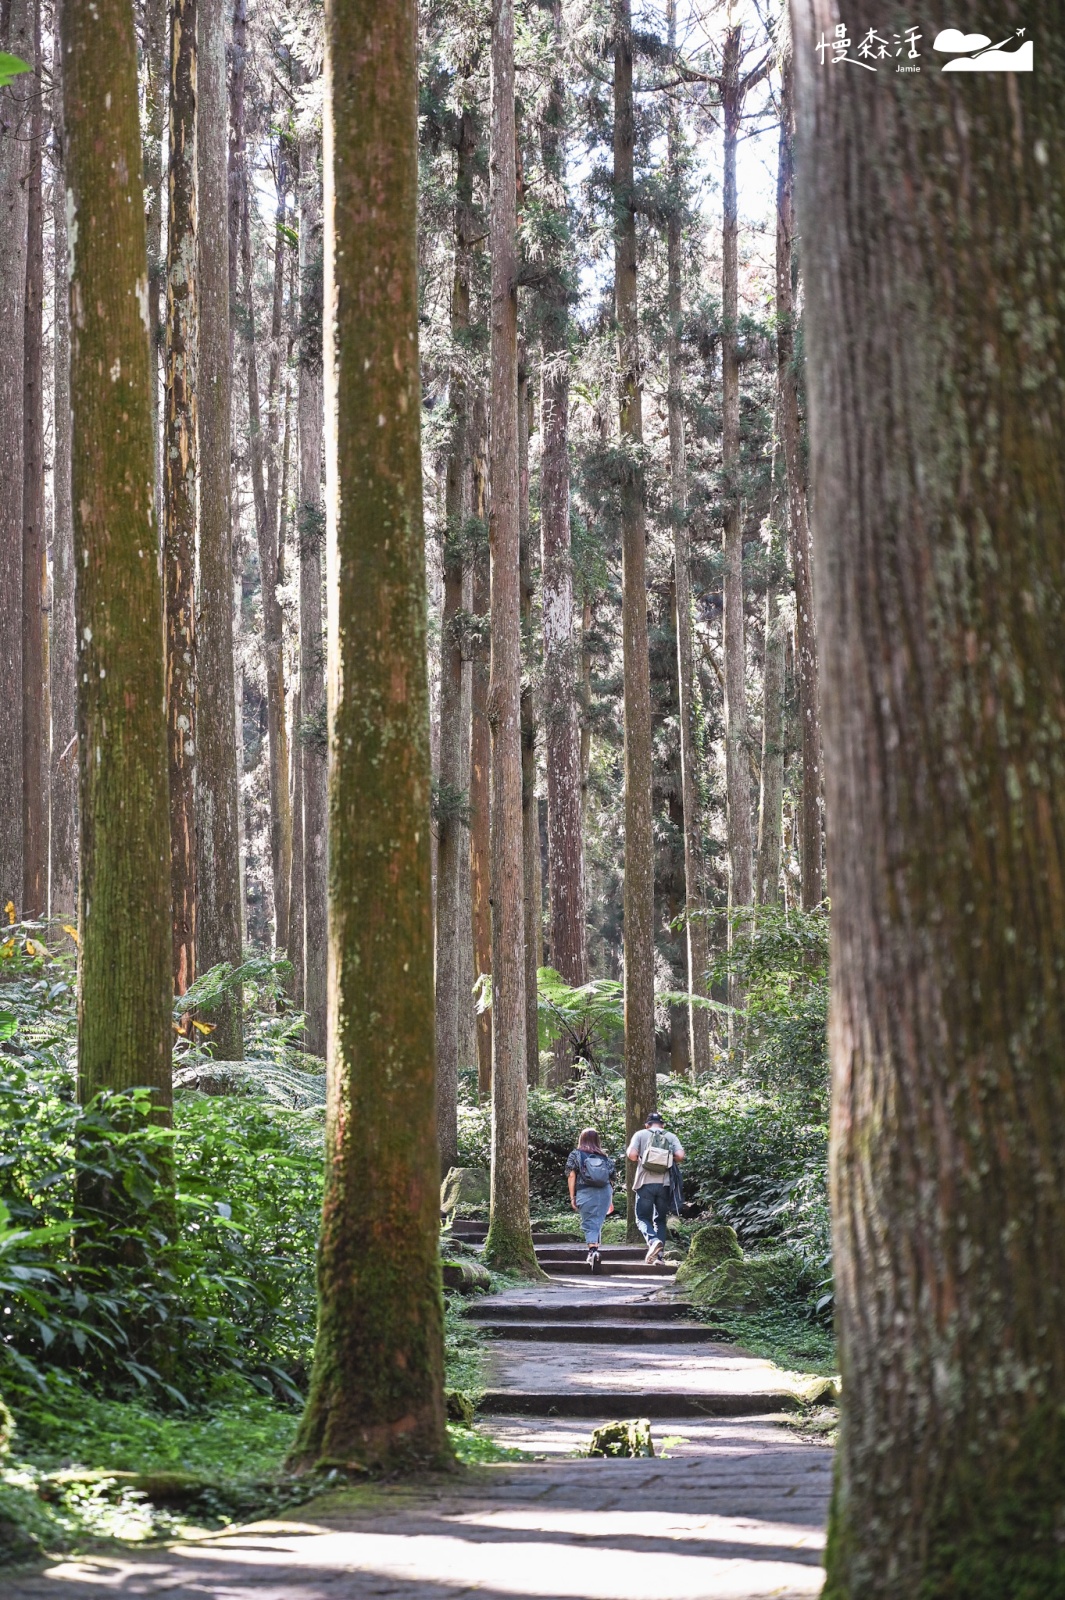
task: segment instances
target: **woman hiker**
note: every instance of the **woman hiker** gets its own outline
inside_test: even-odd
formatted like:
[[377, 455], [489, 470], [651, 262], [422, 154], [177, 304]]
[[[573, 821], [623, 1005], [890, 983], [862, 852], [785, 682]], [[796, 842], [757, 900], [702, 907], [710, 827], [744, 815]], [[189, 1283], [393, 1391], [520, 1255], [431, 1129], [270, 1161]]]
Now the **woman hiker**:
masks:
[[678, 1138], [666, 1129], [661, 1114], [656, 1111], [647, 1116], [645, 1127], [634, 1134], [627, 1151], [627, 1158], [636, 1163], [633, 1185], [636, 1221], [648, 1244], [645, 1264], [651, 1264], [660, 1259], [667, 1241], [667, 1216], [672, 1206], [672, 1180], [674, 1167], [685, 1159], [685, 1153]]
[[568, 1156], [566, 1168], [571, 1207], [579, 1213], [588, 1249], [587, 1263], [593, 1273], [599, 1271], [601, 1231], [607, 1215], [613, 1211], [612, 1184], [615, 1162], [602, 1149], [597, 1131], [587, 1127], [580, 1134], [577, 1147]]

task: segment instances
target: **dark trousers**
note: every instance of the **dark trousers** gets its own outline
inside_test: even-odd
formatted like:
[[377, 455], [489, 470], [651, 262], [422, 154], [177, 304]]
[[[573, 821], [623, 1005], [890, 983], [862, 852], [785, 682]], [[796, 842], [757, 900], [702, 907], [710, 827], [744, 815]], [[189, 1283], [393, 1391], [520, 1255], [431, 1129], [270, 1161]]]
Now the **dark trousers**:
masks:
[[656, 1237], [664, 1245], [667, 1241], [667, 1216], [671, 1190], [669, 1183], [651, 1184], [646, 1182], [635, 1190], [635, 1210], [637, 1223], [649, 1245]]

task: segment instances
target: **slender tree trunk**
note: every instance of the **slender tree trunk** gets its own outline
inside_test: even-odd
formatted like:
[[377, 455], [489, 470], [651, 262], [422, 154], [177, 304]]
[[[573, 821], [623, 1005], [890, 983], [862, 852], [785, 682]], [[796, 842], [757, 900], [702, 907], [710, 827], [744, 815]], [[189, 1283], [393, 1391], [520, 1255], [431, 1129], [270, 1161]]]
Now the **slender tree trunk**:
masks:
[[302, 769], [304, 921], [304, 1003], [307, 1020], [306, 1048], [315, 1055], [326, 1055], [327, 980], [327, 845], [328, 819], [321, 550], [324, 531], [321, 478], [323, 410], [322, 367], [322, 227], [316, 140], [305, 134], [300, 140], [300, 235], [301, 331], [298, 384], [299, 474], [297, 526], [300, 558], [300, 681], [302, 732], [296, 731]]
[[783, 816], [784, 750], [784, 696], [785, 644], [783, 620], [780, 614], [778, 588], [774, 579], [767, 587], [764, 661], [763, 668], [763, 717], [757, 852], [757, 903], [762, 906], [779, 902]]
[[[725, 36], [721, 89], [724, 129], [722, 288], [722, 466], [725, 482], [723, 613], [724, 703], [730, 912], [753, 904], [753, 847], [746, 702], [746, 654], [742, 560], [743, 545], [739, 482], [740, 465], [738, 328], [738, 227], [736, 152], [742, 109], [740, 80], [741, 30], [731, 20]], [[732, 1002], [739, 1007], [743, 1003], [738, 984], [733, 983]]]
[[461, 920], [460, 885], [462, 855], [469, 856], [468, 824], [461, 813], [469, 785], [469, 721], [463, 719], [463, 646], [459, 630], [466, 572], [465, 527], [469, 509], [469, 409], [463, 345], [470, 326], [472, 211], [476, 132], [473, 112], [466, 108], [460, 117], [456, 141], [456, 173], [451, 333], [458, 354], [450, 375], [451, 436], [446, 471], [443, 564], [444, 597], [441, 636], [439, 798], [437, 832], [436, 960], [437, 1102], [438, 1144], [442, 1174], [458, 1163], [457, 1100], [462, 962], [468, 939], [460, 937]]
[[280, 449], [283, 408], [281, 368], [288, 187], [288, 165], [282, 140], [278, 161], [277, 182], [277, 216], [274, 257], [274, 278], [267, 387], [267, 414], [265, 448], [266, 490], [266, 524], [272, 548], [269, 586], [264, 571], [263, 592], [264, 647], [267, 687], [270, 771], [271, 851], [276, 944], [287, 950], [291, 877], [292, 828], [288, 786], [289, 759], [284, 670], [284, 618], [277, 592], [283, 580], [284, 545], [282, 499], [279, 495]]
[[[1065, 761], [1061, 717], [1065, 652], [1065, 421], [1060, 396], [1065, 347], [1060, 301], [1065, 235], [1056, 157], [1065, 136], [1065, 65], [1056, 39], [1036, 39], [1037, 75], [937, 72], [864, 84], [816, 63], [823, 8], [794, 5], [800, 148], [800, 221], [807, 254], [805, 315], [832, 926], [832, 1207], [843, 1410], [824, 1593], [834, 1600], [1014, 1600], [1063, 1592], [1065, 1565], [1060, 1534], [1065, 1458], [1065, 1080], [1065, 1017], [1059, 973], [1065, 960]], [[997, 11], [1000, 29], [1029, 20], [1018, 4]], [[877, 20], [862, 6], [851, 27]]]
[[71, 491], [70, 336], [67, 219], [66, 205], [67, 173], [66, 141], [62, 115], [61, 7], [58, 3], [53, 18], [52, 83], [57, 164], [53, 185], [53, 213], [55, 262], [53, 411], [54, 415], [53, 481], [52, 600], [50, 661], [51, 755], [49, 912], [52, 918], [71, 920], [77, 910], [77, 719], [74, 551], [73, 513]]
[[[667, 129], [668, 163], [673, 190], [667, 229], [667, 287], [669, 324], [667, 338], [670, 473], [680, 741], [679, 749], [685, 889], [684, 900], [687, 983], [689, 995], [707, 996], [708, 931], [703, 880], [701, 824], [697, 775], [696, 710], [689, 528], [687, 518], [687, 466], [680, 339], [683, 319], [683, 261], [680, 127], [676, 112], [671, 110]], [[710, 1030], [708, 1012], [694, 1005], [688, 1005], [689, 1063], [696, 1077], [710, 1071]], [[676, 0], [669, 0], [669, 37], [672, 48], [676, 39]]]
[[487, 713], [491, 736], [492, 1046], [492, 1139], [491, 1216], [485, 1250], [490, 1263], [537, 1274], [529, 1211], [520, 701], [520, 648], [516, 175], [513, 0], [492, 0], [492, 110], [490, 232], [492, 266], [490, 456], [491, 663]]
[[[21, 909], [24, 888], [23, 745], [23, 640], [19, 622], [23, 608], [24, 370], [24, 333], [27, 251], [28, 179], [30, 160], [30, 126], [34, 94], [32, 78], [27, 74], [0, 91], [0, 458], [4, 465], [4, 487], [0, 499], [0, 615], [11, 620], [0, 632], [0, 679], [4, 684], [5, 714], [0, 720], [0, 791], [6, 798], [0, 809], [0, 908], [11, 900]], [[7, 0], [5, 49], [25, 61], [33, 61], [34, 0]]]
[[[639, 347], [636, 218], [634, 188], [635, 109], [634, 105], [631, 0], [617, 0], [615, 15], [613, 176], [615, 209], [615, 299], [617, 316], [621, 444], [628, 457], [622, 493], [622, 595], [625, 809], [624, 928], [625, 1037], [627, 1135], [641, 1127], [656, 1103], [654, 1008], [654, 882], [652, 822], [652, 764], [644, 490], [642, 464], [642, 374]], [[638, 1240], [628, 1165], [628, 1236]]]
[[781, 57], [781, 115], [778, 168], [776, 260], [778, 399], [787, 486], [790, 544], [796, 596], [796, 654], [802, 762], [800, 849], [802, 904], [807, 910], [819, 904], [823, 894], [822, 865], [822, 763], [817, 654], [806, 485], [798, 406], [798, 376], [795, 343], [794, 237], [793, 195], [794, 183], [794, 148], [793, 61], [790, 39], [785, 39]]
[[[539, 1083], [538, 996], [538, 969], [543, 965], [542, 894], [538, 801], [536, 791], [537, 765], [536, 753], [538, 726], [534, 685], [531, 672], [524, 675], [520, 697], [522, 780], [522, 819], [524, 912], [526, 1070], [529, 1084], [535, 1086]], [[519, 345], [518, 398], [519, 532], [519, 583], [523, 652], [527, 661], [531, 652], [534, 596], [529, 519], [529, 449], [531, 386], [524, 344]]]
[[93, 6], [67, 3], [61, 14], [68, 215], [71, 219], [71, 313], [72, 493], [77, 512], [76, 547], [81, 856], [80, 879], [81, 962], [78, 1013], [78, 1088], [83, 1104], [99, 1089], [149, 1086], [163, 1114], [171, 1104], [171, 917], [162, 600], [154, 506], [147, 256], [137, 88], [137, 48], [129, 0], [94, 0]]
[[[673, 830], [682, 842], [681, 849], [674, 850], [669, 885], [669, 920], [672, 925], [685, 910], [686, 898], [685, 860], [683, 849], [684, 812], [679, 751], [675, 751], [673, 756], [674, 780], [669, 796], [669, 815]], [[673, 1077], [691, 1077], [690, 1028], [691, 1006], [670, 1005], [670, 1072]], [[685, 945], [684, 970], [687, 971], [687, 953]], [[675, 594], [672, 609], [675, 615]]]
[[303, 783], [302, 752], [298, 736], [302, 718], [301, 703], [301, 688], [297, 687], [293, 697], [293, 738], [291, 750], [291, 781], [290, 786], [293, 833], [292, 877], [290, 898], [289, 959], [292, 965], [291, 995], [294, 1006], [301, 1011], [305, 1006], [305, 913], [304, 896], [305, 874], [303, 820]]
[[182, 995], [195, 978], [196, 898], [195, 779], [197, 733], [195, 598], [197, 443], [196, 417], [197, 263], [196, 150], [197, 65], [196, 60], [197, 0], [171, 0], [171, 38], [168, 193], [166, 355], [164, 450], [164, 565], [173, 938], [173, 978], [175, 993]]
[[30, 148], [24, 335], [23, 431], [22, 687], [23, 769], [22, 805], [24, 850], [22, 907], [26, 917], [42, 917], [48, 910], [48, 832], [44, 644], [44, 604], [46, 593], [43, 367], [44, 230], [42, 182], [43, 110], [40, 0], [34, 0], [33, 77], [24, 80], [32, 92], [29, 132]]
[[168, 73], [167, 31], [169, 0], [144, 0], [145, 125], [144, 130], [144, 166], [146, 185], [148, 265], [149, 275], [149, 326], [152, 380], [151, 396], [155, 474], [156, 515], [159, 528], [163, 526], [160, 403], [160, 366], [164, 341], [163, 310], [165, 298], [166, 262], [162, 244], [164, 145], [167, 135], [167, 95]]
[[330, 1038], [326, 1189], [319, 1257], [319, 1318], [310, 1395], [293, 1454], [304, 1465], [337, 1461], [390, 1471], [442, 1464], [446, 1459], [434, 1070], [434, 988], [429, 846], [431, 808], [426, 647], [425, 557], [422, 524], [416, 239], [418, 146], [415, 0], [381, 6], [368, 0], [326, 0], [325, 129], [326, 302], [331, 340], [326, 371], [329, 572], [329, 692], [331, 731], [330, 943]]
[[[198, 855], [197, 957], [202, 971], [224, 961], [237, 968], [242, 961], [239, 807], [234, 666], [231, 449], [230, 288], [227, 167], [226, 0], [199, 0], [198, 118], [199, 270], [198, 418], [200, 471], [199, 542], [197, 837]], [[212, 1014], [214, 1054], [221, 1059], [243, 1058], [242, 999], [237, 990]]]
[[[232, 0], [231, 43], [228, 56], [229, 74], [228, 222], [229, 242], [229, 289], [231, 310], [235, 311], [238, 304], [238, 265], [241, 261], [245, 182], [245, 96], [247, 53], [247, 0]], [[236, 316], [230, 315], [230, 370], [235, 373], [235, 348]]]
[[[478, 646], [471, 665], [470, 851], [471, 914], [474, 975], [475, 980], [492, 971], [492, 924], [490, 898], [490, 733], [487, 708], [488, 702], [489, 670], [487, 646]], [[484, 452], [486, 428], [483, 399], [476, 397], [471, 418], [471, 448], [474, 514], [483, 525], [487, 520], [487, 482]], [[485, 1098], [492, 1093], [492, 1013], [483, 1011], [476, 1017], [479, 1096]], [[489, 551], [479, 551], [473, 563], [472, 612], [478, 619], [488, 619], [490, 603]]]

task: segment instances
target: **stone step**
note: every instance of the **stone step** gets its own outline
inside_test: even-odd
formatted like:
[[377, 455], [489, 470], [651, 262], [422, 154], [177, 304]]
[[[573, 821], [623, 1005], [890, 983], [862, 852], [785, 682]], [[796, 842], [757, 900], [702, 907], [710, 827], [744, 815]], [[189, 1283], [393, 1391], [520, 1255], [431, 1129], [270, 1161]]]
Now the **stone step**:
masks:
[[611, 1300], [584, 1304], [577, 1302], [552, 1303], [552, 1299], [522, 1302], [489, 1297], [472, 1303], [464, 1309], [463, 1315], [473, 1321], [560, 1322], [586, 1322], [603, 1321], [624, 1324], [640, 1321], [660, 1322], [689, 1317], [691, 1306], [682, 1300], [648, 1301], [627, 1301]]
[[704, 1324], [694, 1324], [675, 1321], [654, 1323], [645, 1321], [623, 1322], [590, 1321], [585, 1323], [548, 1321], [522, 1322], [507, 1319], [491, 1320], [478, 1320], [479, 1328], [499, 1339], [553, 1343], [609, 1344], [616, 1347], [620, 1355], [633, 1346], [672, 1344], [694, 1345], [719, 1342], [724, 1332]]
[[[588, 1251], [585, 1245], [571, 1247], [553, 1246], [537, 1246], [537, 1258], [542, 1264], [550, 1262], [578, 1262], [584, 1265], [587, 1260]], [[638, 1247], [601, 1247], [599, 1254], [602, 1261], [620, 1261], [635, 1262], [644, 1260], [646, 1253], [645, 1249]]]
[[[472, 1245], [484, 1244], [487, 1235], [487, 1224], [469, 1223], [464, 1225], [457, 1223], [451, 1227], [451, 1236], [457, 1241]], [[582, 1241], [573, 1235], [536, 1231], [532, 1235], [534, 1245], [572, 1245], [585, 1248]]]
[[635, 1418], [730, 1417], [767, 1416], [785, 1411], [792, 1412], [801, 1409], [801, 1401], [790, 1391], [766, 1391], [759, 1393], [730, 1393], [710, 1394], [663, 1390], [652, 1391], [595, 1389], [570, 1393], [564, 1391], [542, 1392], [506, 1390], [487, 1390], [478, 1406], [481, 1413], [548, 1416]]
[[[636, 1260], [626, 1259], [618, 1261], [603, 1258], [597, 1276], [652, 1277], [665, 1280], [676, 1274], [676, 1265], [646, 1264], [642, 1259]], [[592, 1276], [584, 1258], [578, 1256], [560, 1260], [540, 1259], [541, 1268], [550, 1276]]]

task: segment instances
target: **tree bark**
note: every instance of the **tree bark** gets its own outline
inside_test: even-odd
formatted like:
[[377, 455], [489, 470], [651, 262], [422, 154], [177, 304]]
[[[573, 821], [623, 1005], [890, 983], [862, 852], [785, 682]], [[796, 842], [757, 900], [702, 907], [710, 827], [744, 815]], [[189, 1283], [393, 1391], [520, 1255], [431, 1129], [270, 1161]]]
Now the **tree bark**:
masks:
[[327, 859], [328, 816], [321, 552], [324, 530], [321, 477], [323, 412], [322, 365], [322, 228], [316, 139], [304, 134], [300, 142], [300, 240], [301, 334], [298, 375], [300, 612], [300, 685], [302, 728], [299, 739], [303, 794], [304, 1002], [307, 1021], [306, 1048], [318, 1057], [326, 1054], [327, 980]]
[[151, 393], [157, 525], [163, 526], [160, 408], [160, 366], [164, 341], [163, 310], [165, 296], [166, 264], [163, 247], [163, 194], [164, 142], [167, 136], [167, 94], [168, 72], [167, 31], [169, 0], [144, 0], [145, 125], [144, 130], [144, 164], [146, 187], [149, 288], [149, 331], [151, 347], [152, 388]]
[[[1061, 1593], [1065, 1572], [1060, 1536], [1065, 1388], [1065, 1090], [1060, 1069], [1065, 1037], [1059, 972], [1065, 959], [1065, 760], [1061, 714], [1065, 652], [1065, 420], [1060, 402], [1065, 343], [1060, 307], [1065, 231], [1057, 153], [1065, 135], [1065, 70], [1058, 44], [1036, 42], [1039, 75], [931, 72], [861, 84], [816, 62], [823, 8], [795, 4], [800, 220], [807, 253], [805, 315], [832, 926], [832, 1211], [843, 1406], [825, 1596], [873, 1600], [957, 1596], [1001, 1600]], [[1007, 31], [1028, 19], [1017, 3], [997, 12]], [[871, 4], [851, 11], [855, 31], [879, 21]]]
[[[492, 923], [490, 899], [490, 733], [487, 713], [489, 674], [487, 645], [477, 645], [471, 665], [471, 743], [469, 805], [470, 813], [470, 887], [474, 981], [492, 971]], [[483, 399], [476, 396], [471, 419], [471, 452], [474, 514], [482, 525], [487, 522], [487, 481], [485, 456], [486, 428]], [[492, 1090], [492, 1013], [483, 1011], [476, 1017], [479, 1096], [487, 1098]], [[472, 612], [477, 619], [487, 621], [490, 607], [489, 555], [487, 549], [477, 552], [473, 562]]]
[[[641, 1126], [656, 1103], [654, 1007], [654, 877], [652, 820], [652, 763], [643, 464], [642, 386], [637, 289], [637, 251], [634, 176], [635, 121], [631, 0], [617, 0], [615, 15], [613, 175], [615, 211], [615, 295], [618, 336], [620, 438], [627, 457], [625, 481], [622, 486], [622, 596], [625, 808], [624, 939], [626, 1126], [628, 1137]], [[631, 1171], [627, 1163], [628, 1237], [638, 1240], [631, 1186]]]
[[67, 3], [62, 12], [62, 66], [71, 263], [72, 494], [77, 509], [76, 546], [81, 857], [80, 880], [81, 963], [78, 1004], [78, 1093], [84, 1104], [100, 1089], [149, 1086], [162, 1115], [171, 1107], [171, 918], [162, 598], [155, 522], [147, 258], [133, 15], [128, 0], [95, 0], [93, 7]]
[[196, 413], [196, 350], [198, 307], [196, 160], [197, 63], [196, 56], [197, 0], [171, 0], [167, 259], [166, 268], [166, 357], [164, 443], [164, 565], [173, 938], [173, 979], [175, 994], [182, 995], [195, 978], [196, 902], [195, 778], [197, 741], [195, 593], [197, 444]]
[[319, 1258], [319, 1319], [310, 1396], [294, 1449], [295, 1461], [306, 1466], [339, 1461], [387, 1471], [442, 1465], [449, 1457], [444, 1418], [442, 1305], [438, 1259], [439, 1199], [435, 1120], [433, 959], [429, 843], [431, 806], [426, 648], [425, 556], [422, 521], [416, 231], [418, 161], [415, 0], [326, 0], [325, 112], [326, 324], [331, 336], [325, 365], [329, 544], [330, 862], [330, 1027], [326, 1188]]
[[[229, 79], [228, 218], [229, 244], [229, 289], [231, 310], [238, 306], [238, 265], [241, 261], [245, 158], [245, 97], [247, 54], [247, 0], [232, 0], [231, 42], [228, 55]], [[235, 348], [236, 316], [230, 315], [230, 373], [235, 373]]]
[[[709, 960], [697, 767], [695, 682], [685, 426], [680, 341], [683, 319], [683, 272], [681, 134], [677, 112], [671, 109], [667, 127], [667, 157], [673, 193], [667, 226], [667, 268], [668, 326], [667, 340], [670, 477], [680, 737], [679, 759], [684, 855], [684, 903], [688, 995], [706, 996]], [[710, 1070], [710, 1021], [705, 1009], [688, 1004], [688, 1061], [696, 1078]], [[670, 47], [676, 48], [676, 0], [669, 0], [668, 21]]]
[[22, 907], [24, 917], [44, 917], [48, 904], [48, 830], [45, 702], [44, 621], [46, 593], [43, 368], [44, 234], [42, 175], [44, 137], [40, 0], [35, 0], [32, 43], [34, 72], [24, 80], [32, 94], [29, 128], [30, 154], [28, 181], [26, 278], [24, 324], [23, 423], [22, 693], [23, 765], [22, 805], [24, 850]]
[[[12, 619], [21, 618], [23, 605], [24, 345], [30, 128], [33, 94], [32, 79], [26, 74], [0, 91], [0, 454], [5, 470], [5, 491], [0, 496], [0, 615], [13, 621], [0, 630], [0, 678], [3, 682], [6, 710], [0, 721], [0, 792], [7, 798], [0, 810], [0, 908], [11, 900], [21, 909], [24, 888], [23, 745], [23, 654], [21, 626]], [[9, 0], [4, 48], [24, 61], [33, 61], [34, 0]]]
[[290, 786], [293, 832], [292, 874], [290, 900], [289, 957], [292, 966], [291, 997], [296, 1010], [305, 1010], [305, 913], [304, 896], [305, 874], [303, 822], [303, 781], [302, 750], [298, 735], [302, 720], [301, 689], [298, 685], [293, 695], [292, 722], [294, 733], [291, 749], [291, 781]]
[[52, 86], [56, 157], [53, 185], [53, 214], [55, 263], [53, 412], [54, 418], [53, 479], [52, 601], [50, 663], [51, 746], [49, 916], [70, 921], [77, 912], [77, 838], [78, 834], [76, 645], [73, 511], [71, 493], [70, 337], [68, 247], [66, 201], [67, 179], [66, 141], [62, 113], [61, 6], [58, 2], [53, 17]]
[[[538, 971], [543, 964], [542, 891], [538, 800], [536, 792], [538, 724], [535, 687], [530, 670], [523, 673], [520, 700], [522, 783], [522, 842], [524, 905], [526, 1074], [530, 1087], [539, 1084]], [[534, 598], [529, 517], [529, 440], [532, 391], [524, 343], [519, 344], [518, 388], [519, 548], [519, 587], [523, 653], [529, 666]]]
[[[753, 848], [746, 703], [746, 652], [743, 583], [743, 535], [739, 487], [740, 458], [739, 370], [737, 338], [738, 318], [738, 226], [736, 154], [743, 100], [740, 78], [741, 54], [741, 26], [730, 23], [724, 38], [721, 84], [724, 141], [722, 281], [722, 468], [725, 484], [723, 611], [724, 703], [730, 913], [753, 904]], [[741, 1007], [743, 998], [734, 980], [731, 1003]]]
[[[199, 0], [198, 94], [199, 278], [198, 409], [200, 477], [199, 510], [199, 610], [197, 630], [198, 711], [197, 820], [198, 873], [197, 956], [203, 972], [224, 961], [239, 967], [242, 957], [239, 806], [234, 663], [231, 451], [230, 287], [227, 159], [226, 0]], [[214, 1051], [219, 1060], [243, 1058], [242, 997], [237, 989], [212, 1014]]]
[[492, 1105], [491, 1213], [485, 1255], [492, 1264], [538, 1275], [529, 1214], [520, 689], [521, 667], [520, 642], [516, 170], [513, 0], [492, 0], [492, 106], [490, 228], [491, 268], [490, 547], [491, 589], [491, 650], [487, 713], [491, 733]]
[[463, 951], [470, 941], [461, 936], [461, 857], [469, 854], [468, 824], [462, 813], [469, 785], [469, 721], [463, 719], [465, 666], [460, 631], [466, 568], [465, 540], [469, 503], [469, 409], [463, 345], [470, 327], [471, 243], [474, 233], [472, 210], [476, 137], [473, 111], [463, 110], [456, 135], [456, 169], [451, 334], [457, 353], [449, 381], [452, 428], [446, 470], [439, 715], [440, 742], [437, 835], [436, 951], [437, 1114], [441, 1173], [458, 1164], [457, 1094], [459, 1059], [459, 1016], [462, 1003]]
[[277, 214], [274, 255], [274, 276], [267, 385], [267, 412], [264, 460], [266, 475], [266, 525], [270, 547], [270, 567], [263, 572], [264, 659], [266, 668], [270, 771], [271, 853], [276, 945], [287, 951], [291, 876], [292, 829], [288, 784], [289, 763], [284, 666], [284, 618], [277, 592], [283, 580], [284, 544], [282, 520], [283, 499], [279, 495], [283, 381], [281, 359], [288, 190], [288, 168], [284, 140], [280, 142], [277, 168]]
[[767, 588], [765, 612], [765, 639], [763, 673], [763, 716], [757, 851], [757, 903], [762, 906], [779, 902], [783, 816], [784, 750], [784, 665], [785, 643], [777, 583], [773, 579]]
[[796, 594], [796, 653], [802, 765], [802, 791], [800, 821], [801, 902], [807, 910], [819, 905], [823, 896], [822, 857], [822, 761], [817, 652], [806, 481], [799, 417], [794, 274], [794, 141], [793, 60], [790, 38], [785, 37], [781, 53], [781, 87], [777, 203], [776, 282], [778, 399], [787, 488], [789, 539]]

